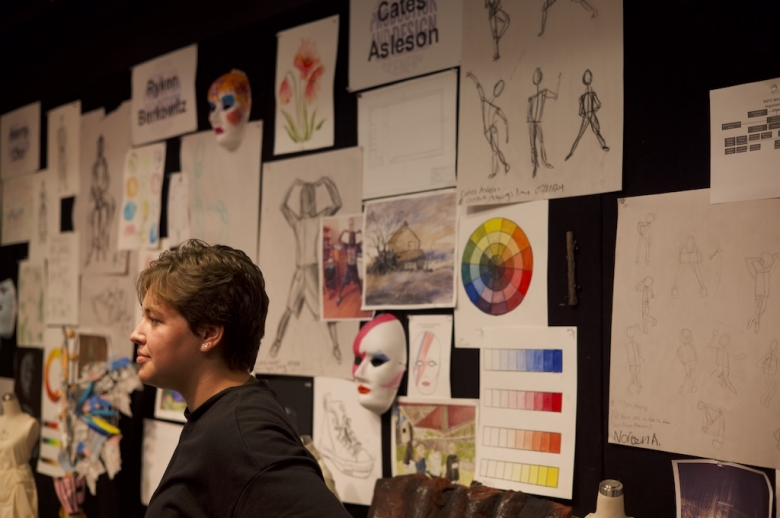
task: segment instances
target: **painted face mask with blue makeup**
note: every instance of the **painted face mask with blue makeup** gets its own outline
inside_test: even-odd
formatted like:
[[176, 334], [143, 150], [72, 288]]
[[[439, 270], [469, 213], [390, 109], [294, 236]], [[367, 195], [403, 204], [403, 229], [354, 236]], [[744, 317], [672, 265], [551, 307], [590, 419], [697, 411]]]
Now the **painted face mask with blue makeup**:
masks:
[[389, 409], [393, 402], [407, 366], [407, 355], [406, 338], [402, 324], [396, 317], [390, 314], [381, 314], [362, 327], [353, 344], [355, 359], [353, 367], [353, 377], [357, 384], [358, 398], [361, 405], [375, 413], [380, 415]]
[[221, 76], [213, 82], [208, 91], [209, 115], [209, 120], [215, 132], [217, 143], [231, 151], [237, 149], [243, 140], [244, 130], [251, 111], [251, 92], [248, 78], [244, 72], [237, 70], [232, 71]]

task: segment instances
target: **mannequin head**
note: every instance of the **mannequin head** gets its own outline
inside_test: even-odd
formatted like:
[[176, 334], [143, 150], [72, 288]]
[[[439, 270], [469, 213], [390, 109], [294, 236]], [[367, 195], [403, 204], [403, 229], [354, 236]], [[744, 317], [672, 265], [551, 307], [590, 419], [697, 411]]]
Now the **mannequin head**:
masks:
[[353, 377], [357, 383], [358, 399], [361, 405], [375, 413], [382, 414], [391, 406], [406, 369], [407, 358], [405, 333], [399, 320], [391, 314], [381, 314], [362, 327], [355, 340], [353, 346], [355, 361], [353, 368]]
[[7, 279], [0, 283], [0, 337], [5, 338], [9, 338], [14, 334], [16, 311], [16, 291], [12, 279]]
[[209, 120], [215, 131], [218, 144], [232, 151], [238, 148], [243, 139], [244, 129], [249, 117], [251, 109], [251, 92], [248, 78], [244, 72], [235, 69], [223, 75], [213, 82], [208, 91], [208, 99], [210, 112]]
[[418, 337], [416, 345], [417, 354], [412, 368], [413, 370], [414, 381], [420, 393], [426, 395], [431, 395], [436, 391], [441, 361], [441, 346], [435, 335], [429, 331], [426, 331]]

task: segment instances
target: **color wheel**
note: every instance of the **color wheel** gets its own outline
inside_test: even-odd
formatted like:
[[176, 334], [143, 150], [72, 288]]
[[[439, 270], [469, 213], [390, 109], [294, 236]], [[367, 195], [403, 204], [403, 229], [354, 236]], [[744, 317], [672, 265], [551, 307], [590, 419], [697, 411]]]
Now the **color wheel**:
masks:
[[465, 290], [471, 302], [484, 313], [496, 316], [505, 314], [516, 308], [523, 300], [529, 288], [533, 271], [533, 253], [528, 238], [521, 228], [511, 220], [503, 218], [492, 218], [481, 225], [472, 233], [465, 247], [462, 259], [462, 278]]

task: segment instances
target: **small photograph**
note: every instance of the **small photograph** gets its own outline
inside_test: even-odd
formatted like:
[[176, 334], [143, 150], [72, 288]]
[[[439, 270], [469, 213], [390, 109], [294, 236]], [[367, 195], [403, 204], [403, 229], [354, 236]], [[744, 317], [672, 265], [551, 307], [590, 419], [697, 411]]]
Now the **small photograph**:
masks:
[[155, 418], [179, 422], [187, 422], [184, 416], [184, 412], [186, 408], [186, 403], [181, 394], [173, 390], [167, 389], [161, 389], [157, 388], [154, 412]]

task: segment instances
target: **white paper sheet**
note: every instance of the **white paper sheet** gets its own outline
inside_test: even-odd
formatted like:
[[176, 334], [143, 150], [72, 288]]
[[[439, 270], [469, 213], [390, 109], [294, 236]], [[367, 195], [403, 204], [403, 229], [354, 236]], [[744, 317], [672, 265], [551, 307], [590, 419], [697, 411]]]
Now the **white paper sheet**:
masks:
[[19, 262], [19, 269], [18, 286], [19, 290], [18, 309], [17, 340], [17, 346], [33, 346], [40, 347], [44, 345], [45, 313], [45, 288], [44, 265], [43, 261], [31, 261], [25, 260]]
[[2, 245], [29, 242], [33, 236], [35, 219], [35, 174], [27, 174], [22, 176], [14, 177], [3, 181], [2, 190]]
[[43, 170], [33, 175], [34, 184], [33, 191], [33, 230], [29, 243], [28, 258], [41, 261], [45, 259], [47, 239], [49, 235], [60, 233], [61, 223], [60, 198], [56, 191], [56, 176], [52, 170]]
[[128, 266], [128, 252], [117, 250], [118, 229], [123, 191], [122, 176], [126, 154], [130, 147], [130, 102], [126, 101], [106, 117], [103, 108], [84, 114], [81, 119], [81, 176], [73, 216], [74, 228], [80, 233], [81, 269], [84, 274], [126, 274]]
[[458, 162], [458, 190], [461, 204], [480, 205], [573, 196], [619, 190], [622, 184], [623, 102], [623, 0], [603, 0], [595, 4], [583, 1], [570, 2], [507, 0], [488, 0], [484, 2], [465, 2], [460, 91]]
[[366, 239], [364, 269], [363, 309], [403, 309], [441, 307], [454, 307], [455, 299], [457, 209], [454, 189], [448, 189], [434, 192], [372, 201], [365, 204], [365, 225], [363, 234]]
[[777, 165], [780, 154], [780, 93], [778, 89], [780, 78], [767, 80], [710, 91], [711, 165], [711, 179], [710, 202], [715, 203], [780, 197], [780, 181], [777, 174]]
[[[176, 246], [191, 237], [190, 223], [189, 182], [187, 175], [180, 173], [172, 173], [169, 177], [169, 185], [167, 205], [167, 223], [168, 239]], [[249, 250], [255, 250], [256, 246]], [[254, 199], [260, 200], [259, 196]]]
[[416, 76], [459, 65], [462, 31], [463, 0], [448, 0], [444, 1], [424, 0], [415, 2], [411, 10], [402, 2], [370, 2], [351, 0], [350, 7], [349, 90], [355, 91]]
[[489, 346], [483, 347], [480, 354], [480, 418], [476, 444], [477, 467], [475, 478], [484, 484], [502, 489], [511, 489], [544, 496], [571, 499], [574, 476], [577, 400], [577, 328], [567, 327], [506, 327], [485, 329], [485, 336]]
[[132, 345], [129, 337], [135, 326], [135, 308], [138, 304], [135, 286], [135, 278], [128, 275], [118, 276], [88, 275], [82, 277], [81, 282], [79, 321], [80, 327], [88, 327], [101, 330], [100, 334], [110, 336], [112, 349], [120, 351], [122, 356], [132, 356]]
[[141, 475], [141, 501], [142, 505], [148, 505], [164, 474], [178, 444], [183, 426], [144, 418]]
[[257, 372], [276, 374], [322, 375], [352, 379], [352, 344], [358, 330], [358, 322], [320, 322], [318, 257], [320, 217], [343, 213], [347, 214], [361, 212], [362, 154], [358, 147], [340, 150], [264, 164], [263, 177], [261, 227], [259, 253], [259, 265], [265, 276], [266, 290], [270, 299], [278, 302], [270, 304], [266, 325], [266, 335], [262, 343], [255, 368]]
[[326, 465], [331, 470], [341, 502], [370, 505], [376, 480], [382, 476], [381, 420], [379, 416], [359, 404], [357, 397], [357, 386], [354, 382], [339, 379], [315, 377], [314, 384], [313, 440]]
[[334, 146], [334, 121], [333, 94], [339, 31], [339, 16], [333, 16], [280, 32], [277, 36], [277, 58], [275, 90], [276, 102], [274, 155]]
[[131, 122], [132, 144], [136, 146], [173, 137], [197, 130], [197, 102], [195, 88], [195, 81], [197, 65], [197, 45], [194, 44], [132, 67], [132, 111]]
[[484, 328], [513, 325], [547, 326], [547, 289], [548, 201], [535, 202], [499, 206], [483, 209], [459, 207], [458, 254], [459, 263], [458, 282], [458, 301], [455, 311], [455, 347], [481, 347], [484, 343]]
[[77, 325], [79, 321], [79, 255], [78, 242], [79, 236], [77, 232], [72, 232], [50, 236], [47, 242], [46, 296], [46, 325]]
[[[201, 239], [211, 244], [221, 243], [242, 250], [253, 260], [257, 260], [258, 226], [260, 195], [260, 167], [263, 126], [261, 121], [247, 123], [244, 138], [236, 150], [230, 151], [217, 144], [213, 131], [206, 131], [182, 138], [180, 161], [182, 172], [189, 186], [190, 237]], [[179, 244], [172, 240], [171, 245]]]
[[364, 150], [364, 199], [436, 189], [455, 186], [455, 163], [457, 92], [457, 71], [451, 70], [442, 73], [363, 93], [358, 98], [358, 143]]
[[35, 102], [6, 113], [0, 116], [0, 179], [4, 180], [36, 171], [40, 168], [40, 130], [41, 108], [40, 102]]
[[64, 477], [64, 471], [60, 465], [58, 457], [62, 447], [62, 433], [59, 427], [59, 415], [63, 409], [60, 401], [63, 378], [62, 363], [62, 348], [64, 339], [63, 330], [59, 328], [46, 328], [44, 335], [44, 370], [43, 375], [44, 389], [42, 393], [40, 445], [37, 466], [37, 472], [50, 477]]
[[451, 398], [450, 372], [453, 326], [453, 315], [409, 315], [409, 373], [407, 383], [407, 395], [411, 397], [428, 398]]
[[47, 150], [47, 168], [56, 175], [56, 184], [51, 186], [59, 198], [73, 196], [79, 194], [80, 164], [80, 153], [81, 101], [75, 101], [47, 112], [48, 127]]
[[[779, 354], [776, 341], [780, 334], [780, 321], [775, 317], [780, 311], [779, 281], [780, 241], [775, 227], [766, 223], [780, 219], [780, 200], [764, 200], [710, 205], [710, 191], [701, 190], [623, 199], [619, 201], [611, 344], [609, 442], [775, 468], [780, 467], [777, 445], [780, 415], [772, 410], [780, 399], [775, 392]], [[646, 255], [642, 229], [652, 219], [652, 238]]]
[[163, 181], [166, 149], [165, 142], [132, 149], [127, 152], [124, 168], [123, 181], [124, 190], [120, 207], [119, 228], [117, 248], [124, 250], [147, 248], [158, 249], [160, 245], [159, 224], [161, 209], [161, 193]]

